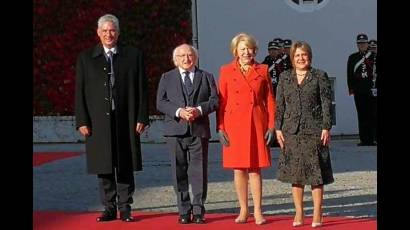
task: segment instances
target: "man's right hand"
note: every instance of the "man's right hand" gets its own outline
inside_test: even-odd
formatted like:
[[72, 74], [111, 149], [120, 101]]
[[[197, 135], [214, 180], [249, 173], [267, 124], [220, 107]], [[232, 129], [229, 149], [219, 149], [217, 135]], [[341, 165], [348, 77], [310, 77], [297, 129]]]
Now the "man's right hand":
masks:
[[79, 126], [79, 131], [82, 135], [86, 137], [91, 135], [91, 131], [90, 128], [89, 128], [86, 126], [81, 126], [80, 128]]
[[218, 132], [219, 139], [222, 145], [227, 146], [229, 146], [229, 139], [227, 135], [224, 131], [220, 130]]

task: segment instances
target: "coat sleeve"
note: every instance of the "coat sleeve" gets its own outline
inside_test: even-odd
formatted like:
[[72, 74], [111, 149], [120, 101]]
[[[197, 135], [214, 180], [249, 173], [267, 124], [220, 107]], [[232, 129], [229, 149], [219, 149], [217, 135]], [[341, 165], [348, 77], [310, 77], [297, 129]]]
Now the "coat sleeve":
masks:
[[273, 95], [273, 87], [271, 83], [271, 78], [268, 69], [266, 71], [266, 75], [267, 89], [266, 98], [268, 115], [268, 128], [270, 129], [274, 129], [275, 125], [275, 119], [276, 105], [276, 101]]
[[218, 90], [219, 88], [218, 94], [219, 102], [219, 106], [217, 110], [217, 114], [216, 119], [217, 117], [217, 123], [216, 128], [217, 126], [217, 131], [220, 130], [225, 130], [224, 121], [224, 115], [228, 98], [227, 86], [226, 77], [224, 76], [224, 72], [222, 67], [221, 66], [220, 73], [218, 84]]
[[179, 120], [180, 119], [175, 116], [176, 111], [180, 107], [168, 99], [168, 96], [167, 87], [171, 87], [168, 82], [167, 75], [164, 74], [163, 73], [159, 82], [158, 89], [157, 88], [156, 104], [157, 110], [164, 114], [173, 119]]
[[138, 71], [138, 77], [137, 75], [138, 83], [138, 101], [136, 101], [138, 104], [137, 108], [138, 108], [136, 121], [139, 123], [144, 123], [142, 124], [148, 125], [149, 124], [148, 105], [148, 91], [147, 80], [145, 72], [145, 68], [144, 59], [142, 52], [139, 52], [138, 55], [137, 65]]
[[282, 130], [284, 113], [286, 108], [285, 104], [284, 91], [284, 87], [286, 79], [285, 72], [284, 72], [280, 74], [279, 81], [276, 90], [277, 90], [276, 95], [276, 102], [275, 121], [275, 129], [278, 130]]
[[331, 121], [332, 121], [331, 114], [331, 104], [332, 106], [331, 99], [331, 89], [330, 82], [328, 76], [326, 72], [323, 72], [325, 73], [321, 75], [320, 74], [319, 79], [320, 97], [322, 110], [322, 114], [323, 120], [322, 125], [322, 129], [330, 130], [332, 126]]
[[91, 127], [91, 124], [85, 96], [85, 85], [84, 80], [85, 76], [85, 69], [84, 71], [85, 66], [83, 60], [83, 54], [80, 54], [78, 58], [77, 57], [76, 67], [75, 100], [75, 109], [76, 129], [77, 129], [82, 126], [86, 126]]
[[201, 106], [202, 112], [202, 116], [206, 116], [214, 111], [218, 108], [218, 101], [219, 101], [217, 93], [217, 89], [216, 84], [214, 78], [212, 74], [206, 74], [206, 79], [208, 84], [209, 92], [209, 100], [198, 104]]

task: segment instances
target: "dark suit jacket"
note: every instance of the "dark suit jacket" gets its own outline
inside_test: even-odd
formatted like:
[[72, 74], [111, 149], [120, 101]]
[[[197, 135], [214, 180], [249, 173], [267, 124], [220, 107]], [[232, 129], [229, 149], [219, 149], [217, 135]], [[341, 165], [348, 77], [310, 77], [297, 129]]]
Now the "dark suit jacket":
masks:
[[103, 52], [103, 45], [99, 44], [86, 50], [79, 55], [76, 66], [76, 94], [75, 105], [76, 127], [86, 126], [90, 127], [92, 132], [90, 136], [86, 138], [87, 168], [89, 173], [103, 174], [112, 172], [112, 160], [111, 139], [112, 135], [117, 135], [118, 141], [118, 151], [119, 170], [142, 170], [142, 160], [140, 150], [140, 136], [136, 133], [135, 129], [137, 122], [147, 124], [149, 123], [148, 114], [147, 91], [147, 86], [142, 53], [135, 48], [118, 45], [118, 53], [114, 55], [115, 87], [115, 99], [117, 123], [117, 131], [111, 130], [110, 115], [111, 108], [109, 99], [108, 64]]
[[281, 130], [286, 133], [294, 134], [298, 132], [298, 131], [303, 134], [320, 134], [323, 129], [331, 130], [331, 94], [330, 82], [328, 78], [327, 73], [319, 69], [311, 68], [304, 80], [302, 82], [298, 87], [296, 75], [294, 70], [287, 70], [280, 75], [279, 82], [277, 89], [276, 102], [277, 107], [276, 112], [276, 121], [275, 119], [276, 130]]
[[[188, 103], [186, 95], [184, 92], [184, 87], [178, 68], [172, 70], [163, 74], [160, 80], [157, 92], [156, 104], [159, 111], [165, 114], [165, 119], [164, 136], [177, 136], [186, 134], [188, 127], [188, 123], [175, 115], [178, 108], [182, 108], [186, 107]], [[204, 138], [210, 138], [210, 128], [208, 115], [212, 112], [215, 111], [218, 106], [217, 88], [212, 74], [200, 69], [196, 68], [193, 82], [194, 90], [192, 94], [193, 102], [192, 108], [193, 107], [201, 106], [202, 111], [202, 115], [194, 120], [191, 126], [191, 132], [192, 136], [196, 136]]]

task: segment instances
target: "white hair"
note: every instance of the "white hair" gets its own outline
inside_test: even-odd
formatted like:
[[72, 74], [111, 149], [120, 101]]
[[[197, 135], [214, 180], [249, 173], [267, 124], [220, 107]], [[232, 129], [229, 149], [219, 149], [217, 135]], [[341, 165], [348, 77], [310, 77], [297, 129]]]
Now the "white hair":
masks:
[[198, 61], [198, 52], [196, 48], [193, 46], [185, 43], [183, 44], [182, 44], [178, 46], [173, 50], [172, 57], [173, 62], [175, 66], [177, 66], [176, 57], [176, 51], [183, 46], [188, 46], [193, 52], [195, 56], [195, 65], [197, 65]]
[[102, 16], [98, 19], [98, 24], [97, 22], [98, 28], [101, 28], [104, 23], [109, 21], [113, 23], [118, 33], [120, 32], [119, 21], [117, 17], [111, 14], [106, 14]]

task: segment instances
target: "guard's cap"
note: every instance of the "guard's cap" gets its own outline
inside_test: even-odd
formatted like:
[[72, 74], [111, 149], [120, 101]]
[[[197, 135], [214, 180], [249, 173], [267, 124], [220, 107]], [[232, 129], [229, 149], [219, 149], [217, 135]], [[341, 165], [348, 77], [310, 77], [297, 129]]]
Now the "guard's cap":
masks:
[[280, 47], [278, 43], [279, 42], [272, 41], [271, 40], [268, 44], [268, 49], [280, 49]]
[[370, 39], [368, 43], [370, 48], [377, 48], [377, 41], [373, 39], [371, 41]]
[[274, 38], [272, 41], [278, 42], [277, 43], [281, 48], [283, 45], [283, 39], [279, 38]]
[[285, 39], [284, 42], [284, 48], [290, 48], [292, 43], [293, 42], [289, 39]]
[[365, 34], [358, 34], [357, 37], [357, 41], [355, 42], [360, 43], [367, 43], [368, 41], [368, 36]]

